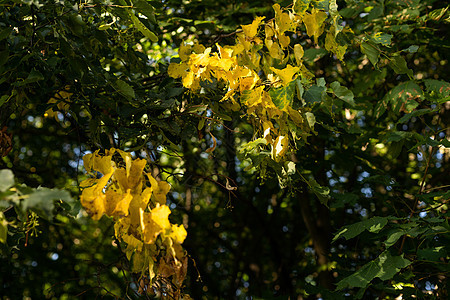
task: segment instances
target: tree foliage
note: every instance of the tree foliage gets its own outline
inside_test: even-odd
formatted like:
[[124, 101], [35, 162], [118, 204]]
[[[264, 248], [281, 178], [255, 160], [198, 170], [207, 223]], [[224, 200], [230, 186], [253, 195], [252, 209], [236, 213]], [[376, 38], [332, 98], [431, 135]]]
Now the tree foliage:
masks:
[[177, 1], [128, 0], [73, 2], [5, 0], [0, 4], [0, 177], [0, 206], [1, 292], [7, 297], [61, 298], [105, 296], [120, 298], [224, 298], [321, 297], [325, 299], [361, 298], [448, 298], [449, 266], [448, 182], [450, 85], [448, 67], [449, 41], [444, 38], [450, 19], [448, 6], [440, 1], [335, 1]]

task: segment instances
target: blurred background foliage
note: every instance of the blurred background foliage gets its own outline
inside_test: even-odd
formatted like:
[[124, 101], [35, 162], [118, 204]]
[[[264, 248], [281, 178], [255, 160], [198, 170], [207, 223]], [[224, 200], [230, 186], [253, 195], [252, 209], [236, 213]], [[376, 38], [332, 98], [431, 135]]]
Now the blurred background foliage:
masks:
[[[449, 41], [446, 37], [449, 24], [448, 4], [443, 1], [394, 0], [390, 1], [337, 1], [343, 24], [352, 29], [339, 36], [349, 47], [342, 63], [299, 31], [293, 39], [305, 48], [305, 59], [317, 78], [324, 77], [327, 82], [338, 81], [354, 92], [356, 107], [337, 106], [328, 111], [323, 105], [310, 105], [317, 119], [316, 134], [291, 157], [303, 174], [311, 174], [320, 185], [330, 189], [329, 208], [321, 204], [307, 186], [295, 177], [281, 190], [275, 172], [259, 173], [239, 152], [240, 146], [253, 138], [253, 127], [236, 112], [230, 113], [219, 102], [221, 94], [186, 94], [180, 83], [166, 76], [168, 63], [183, 40], [208, 45], [234, 43], [234, 32], [242, 24], [249, 24], [255, 16], [273, 17], [272, 1], [174, 1], [84, 1], [0, 0], [0, 122], [2, 133], [0, 169], [11, 169], [14, 175], [13, 191], [1, 190], [1, 230], [8, 229], [6, 243], [1, 243], [0, 294], [5, 299], [60, 299], [105, 297], [139, 299], [137, 279], [127, 272], [128, 265], [114, 239], [111, 221], [105, 217], [99, 222], [91, 221], [78, 205], [78, 184], [84, 177], [81, 156], [97, 149], [121, 148], [149, 161], [154, 174], [173, 185], [168, 197], [174, 222], [185, 225], [189, 235], [184, 244], [190, 256], [185, 292], [195, 299], [212, 299], [294, 297], [333, 299], [361, 297], [368, 299], [416, 296], [420, 298], [445, 299], [448, 295], [449, 227], [448, 223], [449, 149]], [[403, 253], [413, 263], [387, 283], [378, 277], [366, 285], [333, 292], [338, 282], [378, 256], [387, 246], [385, 240], [390, 238], [392, 252]], [[342, 226], [370, 220], [374, 215], [390, 219], [379, 229], [362, 231], [354, 238], [331, 240]], [[390, 95], [392, 88], [414, 79], [425, 92], [415, 104]], [[24, 207], [21, 196], [39, 192], [38, 187], [70, 192], [65, 201], [40, 197], [39, 205]], [[379, 31], [392, 36], [389, 46], [374, 42], [373, 36]], [[43, 214], [38, 206], [49, 200], [51, 213]], [[433, 87], [430, 79], [447, 82], [443, 89]], [[218, 141], [213, 154], [205, 152], [213, 145], [210, 131]], [[413, 116], [397, 103], [412, 107]], [[290, 5], [292, 1], [280, 1], [282, 8]]]

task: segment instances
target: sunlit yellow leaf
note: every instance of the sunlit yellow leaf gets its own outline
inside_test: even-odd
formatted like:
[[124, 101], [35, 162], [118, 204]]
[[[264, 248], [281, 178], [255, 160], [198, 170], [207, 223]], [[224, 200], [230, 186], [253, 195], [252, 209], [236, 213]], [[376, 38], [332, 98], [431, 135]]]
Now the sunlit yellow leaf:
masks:
[[220, 56], [221, 59], [230, 59], [232, 56], [233, 52], [233, 48], [229, 47], [222, 47], [218, 44], [215, 45], [217, 46]]
[[151, 186], [152, 186], [153, 194], [157, 203], [164, 205], [166, 202], [166, 196], [169, 191], [171, 187], [167, 182], [163, 181], [158, 181], [154, 178], [151, 176], [152, 175], [148, 173], [146, 174], [149, 179]]
[[194, 85], [194, 74], [193, 72], [189, 72], [183, 77], [182, 82], [184, 87], [189, 88], [193, 87]]
[[317, 40], [319, 36], [323, 33], [324, 28], [323, 27], [324, 21], [326, 20], [327, 16], [326, 12], [313, 8], [311, 12], [311, 14], [307, 13], [306, 12], [303, 18], [303, 21], [306, 27], [307, 33], [310, 37], [314, 37], [315, 42], [317, 45]]
[[275, 161], [279, 161], [286, 153], [288, 149], [288, 141], [287, 137], [283, 136], [278, 136], [273, 145], [272, 146], [272, 157]]
[[175, 225], [171, 225], [172, 232], [170, 235], [174, 243], [179, 243], [179, 244], [183, 243], [187, 235], [187, 233], [183, 225], [178, 225], [180, 226]]
[[129, 189], [126, 194], [118, 193], [112, 190], [107, 190], [105, 194], [106, 198], [105, 201], [105, 213], [109, 216], [118, 217], [127, 216], [129, 213], [128, 208], [129, 210], [130, 203], [133, 197], [130, 193]]
[[256, 17], [252, 23], [248, 25], [241, 25], [245, 35], [250, 38], [254, 38], [257, 33], [258, 26], [259, 26], [261, 22], [265, 17]]
[[246, 51], [248, 51], [250, 50], [252, 46], [251, 42], [247, 40], [245, 34], [241, 32], [241, 33], [236, 34], [237, 39], [239, 43], [243, 46]]
[[256, 74], [252, 74], [253, 76], [246, 77], [240, 78], [239, 82], [240, 86], [239, 88], [241, 92], [252, 89], [256, 84], [259, 80], [259, 78]]
[[282, 70], [271, 67], [270, 69], [281, 78], [283, 86], [285, 86], [289, 84], [293, 79], [293, 78], [300, 69], [299, 67], [294, 67], [290, 65], [287, 65], [286, 68], [282, 69]]
[[[80, 201], [82, 205], [91, 216], [95, 220], [99, 220], [105, 211], [105, 200], [106, 198], [103, 192], [104, 187], [106, 186], [113, 173], [112, 167], [111, 172], [106, 174], [101, 178], [97, 180], [96, 184], [90, 187], [84, 189], [80, 198]], [[92, 181], [89, 182], [92, 183]]]
[[128, 185], [131, 190], [136, 190], [140, 192], [141, 191], [142, 183], [143, 172], [146, 164], [147, 163], [145, 159], [136, 159], [132, 161], [128, 176]]
[[141, 241], [133, 236], [128, 234], [125, 234], [121, 236], [121, 239], [130, 246], [138, 251], [142, 251], [143, 244], [142, 241]]
[[246, 106], [247, 105], [248, 107], [252, 107], [262, 103], [262, 99], [261, 97], [264, 86], [261, 86], [256, 88], [248, 90], [242, 95], [242, 100]]
[[170, 221], [169, 223], [168, 217], [171, 212], [168, 206], [166, 205], [157, 205], [156, 207], [151, 210], [151, 217], [154, 222], [163, 230], [170, 228], [171, 226]]
[[156, 240], [157, 236], [161, 233], [162, 229], [159, 225], [154, 222], [152, 218], [151, 213], [144, 212], [144, 210], [140, 208], [140, 222], [143, 239], [143, 242], [147, 244], [153, 244]]

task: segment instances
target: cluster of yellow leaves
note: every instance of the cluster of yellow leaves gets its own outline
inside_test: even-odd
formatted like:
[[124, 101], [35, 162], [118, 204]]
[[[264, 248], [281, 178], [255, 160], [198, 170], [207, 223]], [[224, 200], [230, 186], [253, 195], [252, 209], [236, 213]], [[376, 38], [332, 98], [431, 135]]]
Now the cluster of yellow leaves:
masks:
[[[291, 38], [293, 34], [301, 24], [305, 25], [307, 33], [310, 37], [314, 37], [315, 43], [325, 30], [325, 22], [328, 17], [326, 12], [311, 6], [309, 1], [294, 1], [293, 9], [282, 10], [279, 4], [272, 5], [276, 17], [264, 23], [264, 17], [256, 17], [252, 23], [247, 25], [241, 25], [242, 29], [236, 33], [236, 45], [224, 46], [217, 45], [218, 52], [213, 52], [211, 48], [206, 48], [201, 45], [190, 45], [182, 44], [179, 49], [180, 63], [170, 63], [168, 71], [169, 75], [174, 78], [182, 78], [183, 86], [195, 92], [200, 89], [202, 81], [210, 81], [215, 80], [224, 84], [226, 92], [222, 101], [230, 101], [235, 109], [246, 107], [246, 115], [253, 117], [262, 128], [264, 137], [272, 149], [272, 159], [279, 161], [287, 152], [289, 144], [289, 131], [288, 120], [303, 130], [309, 133], [310, 129], [303, 120], [303, 111], [294, 109], [291, 105], [292, 94], [288, 86], [295, 80], [299, 81], [299, 75], [308, 82], [314, 75], [303, 64], [304, 49], [300, 43], [292, 43]], [[327, 30], [326, 43], [326, 49], [334, 53], [341, 59], [345, 53], [346, 46], [340, 46], [335, 39], [337, 32], [334, 24]], [[334, 12], [330, 23], [336, 23], [336, 16]], [[330, 10], [334, 9], [335, 1], [331, 1]], [[268, 92], [275, 89], [279, 90], [275, 93]], [[258, 29], [264, 27], [264, 31]], [[300, 138], [297, 134], [296, 139]]]
[[[157, 180], [150, 174], [145, 172], [146, 160], [142, 159], [133, 160], [130, 154], [121, 150], [113, 148], [105, 151], [105, 155], [100, 155], [98, 150], [91, 154], [87, 154], [83, 157], [84, 165], [88, 173], [94, 174], [93, 178], [85, 179], [80, 185], [83, 189], [81, 197], [81, 203], [94, 220], [99, 220], [103, 214], [114, 218], [115, 223], [114, 227], [116, 238], [127, 245], [124, 251], [127, 257], [132, 263], [132, 271], [149, 275], [150, 281], [157, 275], [167, 278], [172, 277], [172, 282], [180, 288], [186, 274], [187, 258], [181, 246], [187, 234], [183, 225], [171, 224], [168, 218], [171, 211], [166, 204], [166, 195], [170, 189], [170, 185], [166, 182]], [[112, 159], [115, 152], [121, 156], [121, 162], [117, 163]], [[147, 178], [151, 186], [145, 183]], [[97, 178], [100, 172], [101, 177]]]

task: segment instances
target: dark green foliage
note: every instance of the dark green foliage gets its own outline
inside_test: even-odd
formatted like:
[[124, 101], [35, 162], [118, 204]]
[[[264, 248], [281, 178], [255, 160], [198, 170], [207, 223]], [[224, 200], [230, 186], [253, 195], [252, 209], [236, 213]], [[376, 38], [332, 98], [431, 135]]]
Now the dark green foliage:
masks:
[[[198, 94], [187, 93], [179, 82], [167, 76], [168, 61], [184, 39], [196, 40], [208, 46], [234, 44], [234, 31], [257, 16], [272, 18], [271, 1], [127, 1], [0, 1], [0, 129], [12, 134], [13, 148], [0, 162], [0, 295], [13, 299], [28, 297], [39, 299], [114, 297], [146, 298], [138, 293], [139, 279], [134, 277], [114, 238], [114, 231], [107, 217], [95, 223], [80, 211], [78, 183], [84, 178], [81, 157], [89, 151], [114, 147], [134, 152], [135, 157], [147, 158], [155, 175], [170, 182], [173, 188], [168, 197], [173, 220], [186, 226], [188, 236], [184, 244], [190, 256], [185, 291], [195, 299], [264, 299], [322, 295], [323, 299], [349, 299], [402, 298], [448, 299], [450, 231], [449, 223], [449, 115], [450, 85], [448, 33], [449, 7], [445, 1], [336, 1], [346, 28], [336, 39], [349, 47], [342, 63], [300, 32], [290, 38], [305, 48], [304, 61], [316, 75], [315, 83], [306, 89], [300, 84], [275, 90], [288, 102], [308, 110], [305, 119], [312, 132], [292, 132], [302, 138], [286, 163], [272, 161], [264, 139], [254, 139], [255, 129], [240, 112], [220, 100], [224, 93], [219, 82], [211, 82]], [[327, 7], [324, 1], [312, 1], [316, 7]], [[309, 1], [298, 1], [294, 4], [297, 8]], [[291, 5], [291, 1], [280, 1], [281, 6]], [[216, 139], [215, 151], [209, 152]], [[282, 101], [274, 103], [283, 109]], [[323, 44], [325, 35], [318, 39]]]

